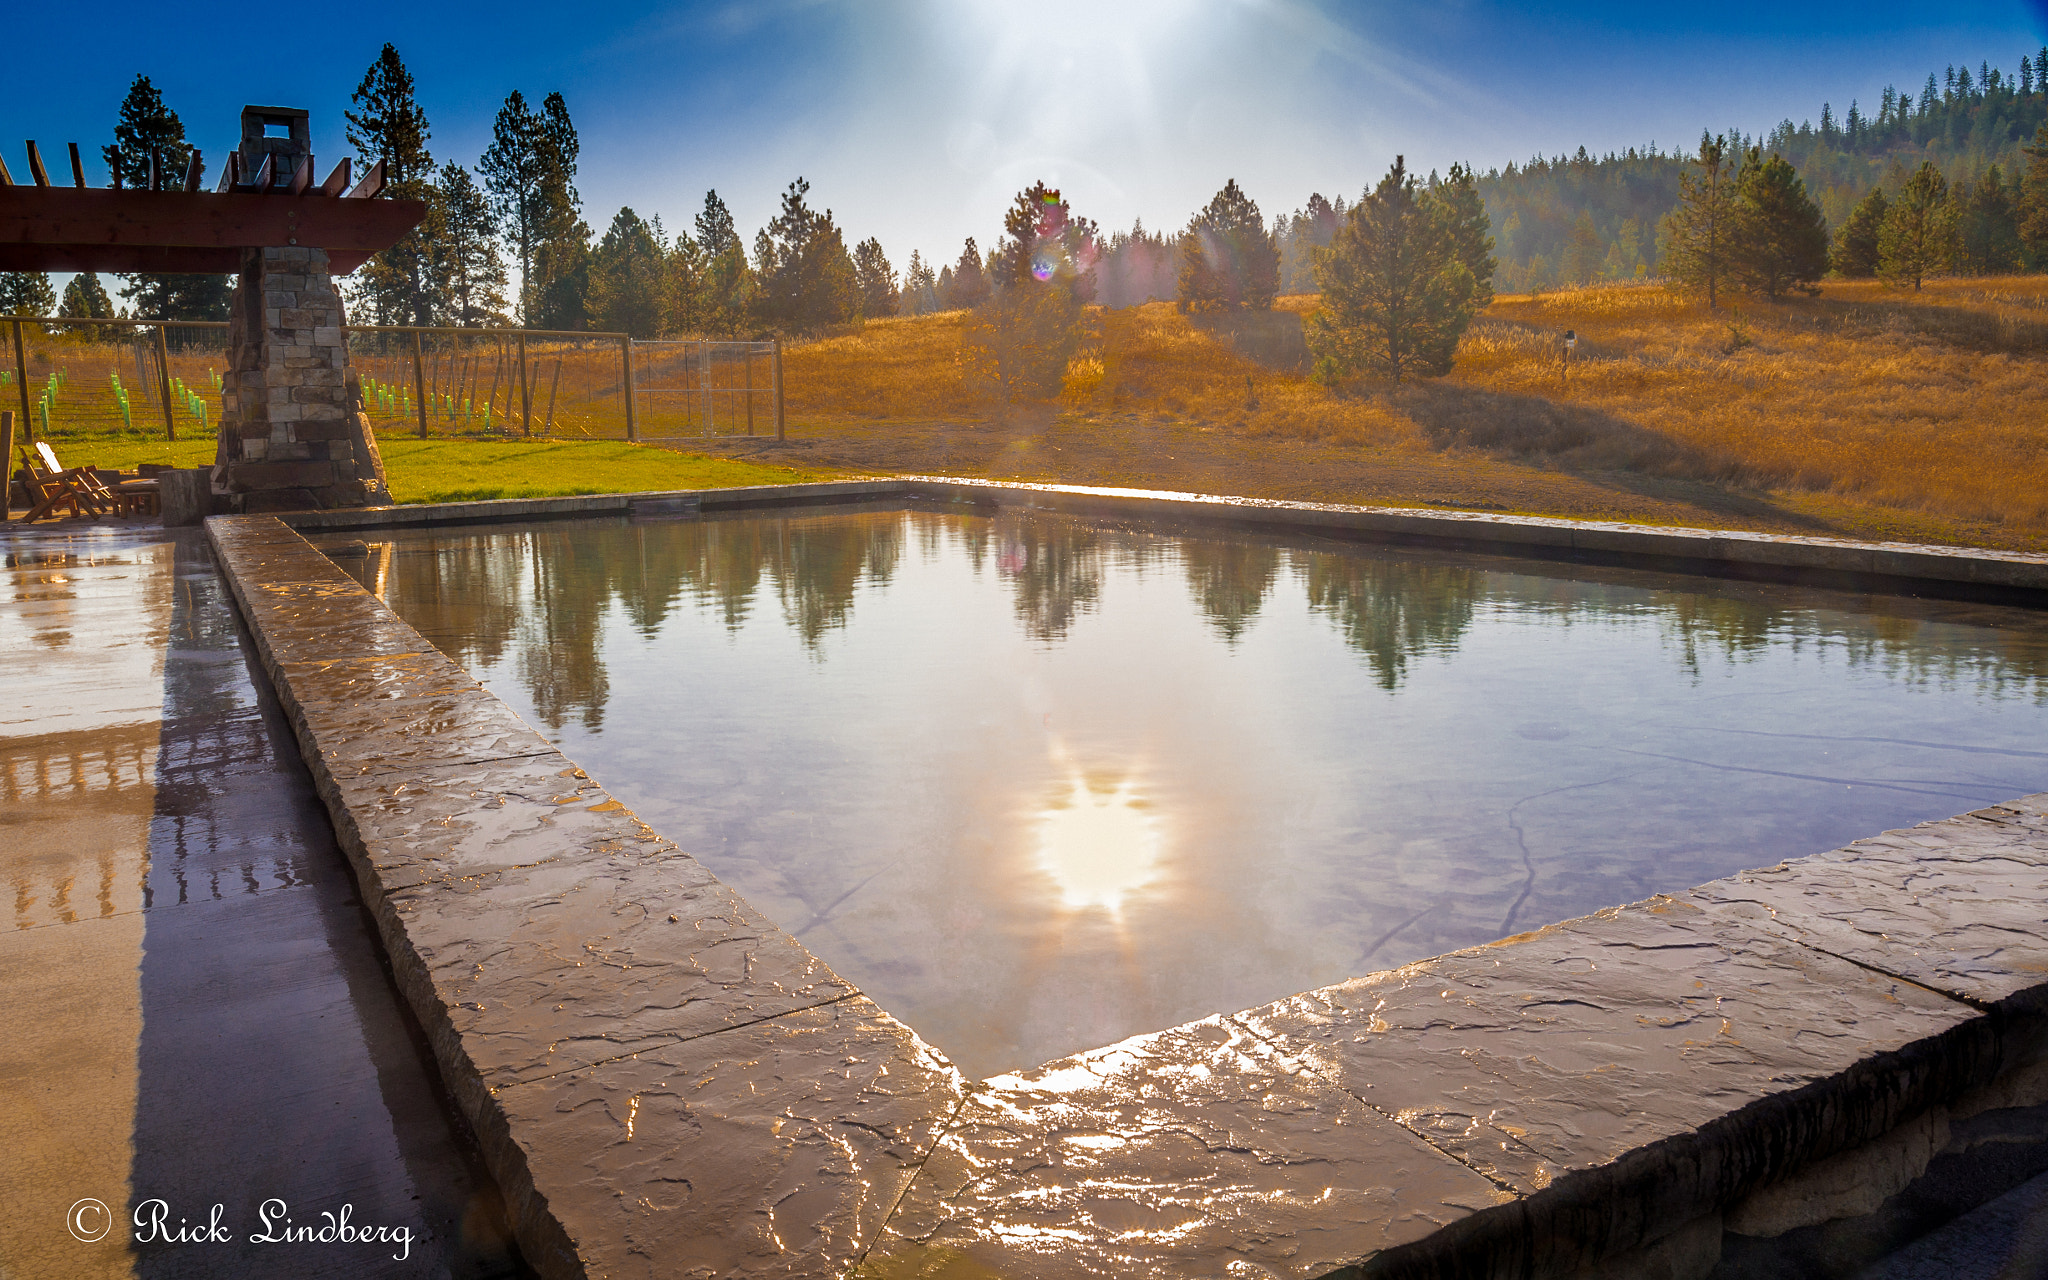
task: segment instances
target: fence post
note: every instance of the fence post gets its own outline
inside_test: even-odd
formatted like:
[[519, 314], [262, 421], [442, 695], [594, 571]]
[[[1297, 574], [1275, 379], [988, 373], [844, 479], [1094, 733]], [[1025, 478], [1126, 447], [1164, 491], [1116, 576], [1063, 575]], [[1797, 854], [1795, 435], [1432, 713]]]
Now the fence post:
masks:
[[15, 428], [14, 422], [15, 416], [12, 410], [0, 410], [0, 521], [11, 519], [11, 501]]
[[626, 408], [626, 421], [627, 441], [632, 442], [637, 441], [636, 401], [636, 392], [633, 384], [632, 339], [628, 335], [621, 338], [624, 376], [624, 389]]
[[528, 369], [524, 331], [520, 330], [516, 334], [517, 354], [517, 372], [519, 380], [521, 400], [521, 418], [522, 432], [525, 437], [531, 438], [531, 389], [528, 383]]
[[774, 341], [773, 358], [773, 388], [775, 411], [776, 437], [779, 443], [785, 439], [785, 416], [783, 392], [783, 342], [778, 336]]
[[168, 369], [168, 352], [165, 334], [167, 326], [159, 323], [156, 327], [156, 342], [159, 365], [158, 370], [167, 440], [176, 441], [176, 435]]
[[755, 433], [752, 369], [753, 343], [749, 342], [744, 349], [745, 385], [744, 399], [746, 411], [746, 434], [751, 438]]
[[416, 328], [411, 334], [414, 367], [415, 371], [415, 396], [419, 438], [426, 439], [428, 435], [428, 412], [423, 370], [423, 349], [419, 332]]
[[[21, 322], [17, 319], [12, 322], [12, 333], [15, 361], [17, 385], [21, 407], [21, 421], [26, 440], [34, 441], [33, 417], [30, 408]], [[11, 468], [11, 461], [5, 464]]]

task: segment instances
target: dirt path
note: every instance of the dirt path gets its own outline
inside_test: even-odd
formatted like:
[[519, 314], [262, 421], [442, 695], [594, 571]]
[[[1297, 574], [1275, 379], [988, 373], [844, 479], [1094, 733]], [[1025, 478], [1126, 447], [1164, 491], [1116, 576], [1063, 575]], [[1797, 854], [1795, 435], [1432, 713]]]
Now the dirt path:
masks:
[[1765, 493], [1624, 472], [1563, 472], [1467, 453], [1393, 451], [1318, 441], [1246, 438], [1217, 428], [1124, 415], [1087, 416], [1024, 411], [1003, 422], [832, 420], [791, 422], [787, 443], [692, 441], [689, 447], [759, 461], [866, 472], [932, 474], [1198, 492], [1304, 501], [1437, 507], [1783, 533], [1923, 541], [2022, 549], [2048, 549], [2004, 530], [1862, 505], [1822, 495]]

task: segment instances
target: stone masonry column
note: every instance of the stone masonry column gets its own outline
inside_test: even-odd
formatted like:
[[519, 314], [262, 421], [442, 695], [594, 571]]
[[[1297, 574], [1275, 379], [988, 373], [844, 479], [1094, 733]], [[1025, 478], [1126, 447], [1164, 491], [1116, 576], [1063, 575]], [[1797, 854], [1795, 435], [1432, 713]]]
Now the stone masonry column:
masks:
[[216, 461], [215, 487], [231, 495], [235, 509], [249, 513], [364, 505], [390, 500], [367, 420], [350, 400], [342, 301], [329, 272], [326, 252], [313, 246], [246, 248], [231, 302], [228, 336], [229, 371], [223, 385], [223, 414]]

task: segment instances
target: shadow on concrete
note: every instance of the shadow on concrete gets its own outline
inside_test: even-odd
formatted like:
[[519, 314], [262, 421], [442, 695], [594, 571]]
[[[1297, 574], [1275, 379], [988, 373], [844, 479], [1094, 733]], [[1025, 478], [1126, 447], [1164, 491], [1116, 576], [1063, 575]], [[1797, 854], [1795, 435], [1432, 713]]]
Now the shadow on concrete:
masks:
[[[164, 665], [164, 702], [146, 898], [133, 1209], [161, 1199], [167, 1226], [203, 1226], [218, 1203], [226, 1241], [136, 1243], [138, 1274], [146, 1277], [439, 1275], [469, 1278], [525, 1275], [505, 1225], [498, 1194], [443, 1097], [422, 1041], [398, 997], [330, 825], [203, 541], [196, 531], [178, 537], [176, 597]], [[250, 1240], [339, 1223], [346, 1212], [349, 1227], [409, 1232], [409, 1241]], [[271, 1230], [260, 1214], [272, 1202]]]

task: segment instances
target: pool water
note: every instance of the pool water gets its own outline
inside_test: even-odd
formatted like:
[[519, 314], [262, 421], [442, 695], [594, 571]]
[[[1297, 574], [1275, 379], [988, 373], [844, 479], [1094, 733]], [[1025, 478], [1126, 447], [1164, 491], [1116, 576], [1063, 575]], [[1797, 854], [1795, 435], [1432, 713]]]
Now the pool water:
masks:
[[976, 1077], [1314, 987], [2048, 787], [2048, 616], [2038, 612], [1488, 556], [1355, 546], [1316, 538], [1132, 525], [1049, 514], [890, 507], [643, 522], [616, 520], [394, 533], [345, 565], [628, 805]]

